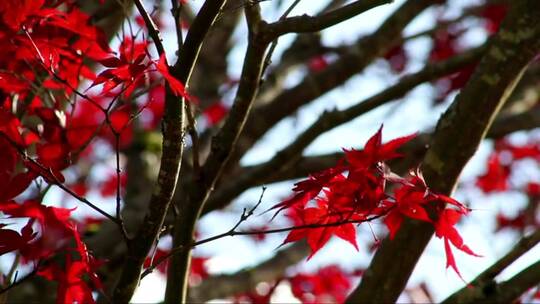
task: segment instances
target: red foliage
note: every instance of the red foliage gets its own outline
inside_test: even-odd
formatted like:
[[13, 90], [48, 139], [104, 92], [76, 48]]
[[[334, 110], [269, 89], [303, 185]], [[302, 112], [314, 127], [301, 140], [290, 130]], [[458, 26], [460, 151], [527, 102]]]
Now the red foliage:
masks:
[[408, 55], [403, 46], [404, 45], [398, 45], [389, 50], [384, 56], [384, 57], [388, 62], [391, 68], [394, 72], [399, 73], [403, 72], [405, 69], [409, 59]]
[[185, 98], [189, 100], [191, 98], [190, 97], [185, 90], [184, 85], [178, 80], [169, 73], [169, 68], [166, 62], [166, 59], [165, 54], [162, 54], [159, 59], [159, 60], [156, 64], [157, 69], [167, 81], [173, 93], [177, 96], [182, 96]]
[[208, 107], [202, 112], [204, 116], [208, 122], [209, 126], [214, 126], [223, 120], [227, 114], [229, 109], [220, 101], [214, 103]]
[[445, 250], [447, 258], [447, 267], [452, 267], [457, 274], [461, 277], [461, 275], [457, 267], [450, 245], [451, 244], [458, 249], [470, 255], [479, 256], [475, 253], [466, 245], [464, 243], [462, 238], [458, 232], [454, 227], [457, 223], [463, 213], [456, 210], [450, 209], [444, 209], [435, 225], [436, 231], [436, 236], [444, 239]]
[[352, 286], [351, 276], [339, 266], [332, 265], [322, 268], [313, 274], [303, 273], [299, 273], [289, 279], [293, 295], [306, 304], [313, 303], [344, 303], [344, 302], [349, 291]]
[[[101, 283], [95, 272], [100, 263], [96, 262], [83, 244], [75, 227], [68, 219], [72, 210], [45, 206], [35, 201], [27, 201], [20, 205], [12, 201], [0, 203], [0, 211], [14, 218], [29, 218], [28, 224], [22, 228], [20, 235], [12, 230], [5, 230], [1, 232], [7, 237], [6, 243], [0, 243], [1, 254], [17, 250], [26, 261], [36, 262], [40, 275], [50, 280], [58, 281], [57, 303], [70, 303], [74, 302], [85, 303], [93, 303], [92, 291], [83, 278], [89, 277], [95, 287], [101, 288]], [[53, 261], [40, 265], [39, 263], [56, 255], [65, 253], [65, 262], [63, 266]], [[39, 237], [33, 230], [32, 222], [38, 222], [40, 229]], [[75, 241], [75, 247], [70, 246], [70, 240]], [[78, 255], [76, 261], [72, 255], [72, 251]]]
[[485, 23], [485, 27], [489, 34], [493, 34], [497, 32], [499, 28], [500, 24], [506, 15], [508, 11], [508, 4], [491, 4], [486, 4], [483, 10], [480, 15], [484, 18]]
[[508, 188], [508, 179], [510, 175], [510, 168], [500, 162], [500, 156], [497, 154], [492, 154], [488, 160], [487, 168], [486, 172], [477, 179], [476, 185], [486, 193], [500, 191], [506, 191]]
[[[363, 150], [345, 150], [345, 159], [338, 162], [336, 166], [323, 171], [295, 184], [293, 196], [272, 207], [277, 210], [292, 209], [288, 214], [294, 221], [296, 225], [308, 225], [308, 226], [291, 230], [283, 243], [293, 242], [306, 238], [311, 250], [311, 257], [326, 244], [333, 234], [357, 247], [355, 228], [353, 224], [383, 218], [392, 238], [399, 229], [403, 219], [408, 218], [432, 223], [436, 229], [438, 238], [444, 238], [448, 264], [459, 274], [449, 243], [470, 255], [475, 255], [464, 243], [454, 226], [458, 221], [460, 215], [466, 214], [470, 211], [460, 203], [444, 195], [430, 191], [419, 171], [413, 173], [407, 178], [403, 178], [391, 172], [385, 161], [401, 156], [396, 150], [412, 139], [415, 135], [395, 139], [382, 144], [382, 126], [367, 142]], [[396, 184], [392, 195], [385, 193], [386, 183]], [[437, 215], [429, 216], [429, 210], [438, 211]]]
[[312, 72], [319, 72], [327, 68], [329, 64], [327, 60], [324, 56], [320, 55], [321, 56], [316, 56], [312, 58], [308, 61], [308, 69]]

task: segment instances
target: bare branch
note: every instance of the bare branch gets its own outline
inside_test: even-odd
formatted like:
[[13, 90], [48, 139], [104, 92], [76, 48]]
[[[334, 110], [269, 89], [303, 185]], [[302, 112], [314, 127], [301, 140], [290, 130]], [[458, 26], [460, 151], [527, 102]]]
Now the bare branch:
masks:
[[150, 273], [160, 264], [172, 257], [178, 256], [191, 250], [191, 248], [221, 239], [227, 237], [252, 235], [269, 234], [288, 232], [296, 230], [341, 226], [347, 224], [359, 224], [372, 221], [386, 216], [395, 206], [391, 206], [376, 215], [362, 219], [355, 219], [353, 220], [349, 219], [333, 222], [329, 222], [321, 224], [313, 223], [315, 224], [308, 224], [291, 226], [282, 228], [259, 230], [241, 231], [237, 230], [239, 224], [243, 222], [244, 214], [242, 214], [241, 218], [233, 228], [226, 232], [198, 241], [193, 241], [186, 245], [181, 245], [173, 247], [168, 254], [162, 257], [158, 260], [150, 267], [146, 269], [142, 275], [144, 277]]
[[[149, 210], [134, 240], [129, 244], [128, 253], [125, 261], [126, 265], [123, 270], [113, 295], [113, 302], [120, 303], [126, 303], [130, 300], [139, 281], [143, 263], [151, 247], [154, 243], [160, 231], [177, 183], [183, 152], [184, 126], [184, 119], [183, 110], [185, 101], [174, 96], [167, 86], [162, 133], [163, 133], [163, 150], [157, 182], [149, 204]], [[171, 71], [173, 76], [182, 82], [187, 86], [192, 71], [197, 59], [203, 40], [226, 0], [206, 1], [194, 21], [179, 54], [179, 58]], [[171, 280], [170, 285], [177, 281]]]
[[[246, 17], [250, 31], [248, 46], [240, 83], [234, 104], [224, 125], [212, 142], [211, 153], [198, 176], [194, 176], [186, 190], [188, 198], [179, 206], [180, 213], [175, 222], [175, 229], [173, 239], [173, 246], [185, 246], [191, 243], [196, 222], [200, 215], [205, 202], [229, 157], [244, 124], [259, 86], [265, 52], [269, 42], [260, 40], [258, 34], [263, 24], [260, 17], [258, 4], [252, 3], [246, 6]], [[166, 301], [173, 302], [185, 302], [187, 291], [187, 275], [189, 271], [191, 250], [185, 250], [174, 258], [169, 265], [168, 275], [169, 275], [166, 294]]]
[[540, 281], [540, 261], [538, 261], [531, 265], [510, 279], [495, 285], [493, 289], [487, 288], [484, 292], [483, 297], [477, 298], [467, 299], [459, 303], [498, 303], [496, 304], [512, 303], [516, 301], [519, 297], [529, 289], [537, 285]]
[[276, 37], [289, 33], [304, 33], [320, 31], [352, 18], [369, 10], [379, 6], [393, 2], [393, 0], [357, 0], [357, 1], [318, 16], [311, 16], [305, 15], [287, 18], [268, 25], [269, 32]]
[[235, 160], [240, 158], [254, 143], [258, 139], [274, 125], [279, 121], [295, 112], [300, 107], [342, 84], [354, 75], [361, 71], [375, 59], [383, 54], [399, 42], [403, 28], [424, 10], [434, 3], [430, 0], [408, 1], [403, 5], [380, 26], [373, 34], [358, 40], [356, 45], [352, 47], [350, 51], [342, 55], [338, 60], [331, 64], [324, 70], [313, 75], [309, 75], [298, 85], [285, 91], [275, 98], [270, 104], [256, 108], [250, 118], [246, 123], [246, 127], [236, 149]]
[[237, 294], [250, 291], [254, 289], [258, 283], [276, 280], [284, 276], [286, 269], [306, 258], [309, 254], [310, 250], [306, 242], [299, 241], [286, 248], [279, 250], [274, 256], [255, 266], [244, 269], [232, 274], [217, 275], [206, 279], [198, 286], [190, 289], [189, 296], [191, 302], [205, 302], [214, 299], [225, 298]]

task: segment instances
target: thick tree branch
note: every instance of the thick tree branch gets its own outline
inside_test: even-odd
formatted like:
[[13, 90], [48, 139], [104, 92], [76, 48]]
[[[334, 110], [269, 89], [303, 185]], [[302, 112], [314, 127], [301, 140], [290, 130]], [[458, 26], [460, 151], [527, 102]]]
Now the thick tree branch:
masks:
[[393, 0], [357, 0], [357, 1], [318, 16], [310, 16], [306, 15], [291, 17], [269, 24], [268, 31], [277, 38], [282, 35], [289, 33], [307, 33], [320, 31], [352, 18], [376, 7], [393, 2]]
[[[540, 49], [540, 2], [532, 0], [516, 1], [503, 23], [499, 32], [492, 41], [486, 54], [470, 80], [447, 111], [439, 121], [430, 147], [423, 161], [422, 167], [427, 183], [434, 191], [448, 195], [452, 193], [462, 169], [474, 153], [487, 132], [493, 120], [508, 97], [527, 66]], [[377, 252], [357, 289], [350, 295], [347, 301], [351, 303], [367, 300], [377, 302], [394, 302], [403, 290], [420, 256], [433, 234], [432, 224], [406, 221], [393, 240], [385, 239]]]
[[132, 296], [138, 284], [143, 264], [146, 257], [150, 249], [155, 242], [163, 224], [164, 220], [166, 214], [176, 187], [178, 177], [180, 170], [183, 151], [184, 129], [184, 117], [182, 109], [183, 99], [179, 100], [167, 87], [167, 92], [165, 110], [162, 125], [163, 140], [162, 145], [163, 149], [158, 176], [148, 207], [148, 211], [134, 239], [128, 245], [128, 253], [125, 260], [125, 265], [115, 288], [112, 299], [114, 303], [128, 303]]
[[[194, 177], [186, 190], [187, 198], [179, 205], [180, 213], [175, 222], [173, 241], [174, 247], [185, 246], [191, 243], [196, 222], [200, 215], [205, 201], [213, 187], [230, 155], [233, 148], [244, 125], [259, 86], [264, 56], [269, 41], [261, 39], [260, 34], [265, 24], [261, 18], [258, 4], [249, 2], [246, 6], [246, 15], [249, 31], [249, 41], [240, 82], [234, 104], [224, 125], [212, 142], [211, 153], [198, 175]], [[185, 302], [187, 291], [187, 276], [189, 272], [191, 254], [191, 250], [185, 250], [174, 257], [169, 265], [167, 286], [165, 300], [169, 303]]]
[[538, 261], [531, 265], [510, 279], [495, 285], [491, 291], [485, 291], [484, 296], [479, 298], [465, 299], [461, 303], [494, 303], [498, 304], [511, 303], [515, 302], [523, 293], [537, 285], [540, 281], [540, 261]]
[[[524, 237], [505, 255], [475, 278], [469, 285], [457, 291], [442, 302], [443, 303], [462, 303], [475, 301], [485, 297], [491, 296], [489, 293], [494, 291], [493, 286], [495, 277], [498, 275], [515, 261], [539, 243], [540, 243], [540, 230], [537, 231], [528, 236]], [[511, 302], [516, 299], [514, 298], [503, 302]], [[538, 280], [536, 283], [540, 283], [540, 276]]]
[[[232, 10], [222, 14], [220, 18], [214, 24], [205, 41], [205, 46], [201, 49], [197, 65], [193, 73], [190, 87], [192, 91], [196, 93], [200, 101], [198, 106], [203, 110], [210, 105], [222, 98], [221, 94], [220, 87], [227, 83], [228, 79], [227, 70], [227, 61], [228, 55], [233, 45], [231, 38], [241, 19], [242, 10]], [[243, 0], [229, 0], [224, 10], [233, 5], [237, 6]]]
[[196, 62], [205, 38], [209, 30], [217, 18], [227, 0], [216, 0], [210, 1], [206, 0], [194, 20], [186, 37], [178, 56], [179, 59], [173, 67], [173, 72], [177, 78], [188, 86], [189, 78], [190, 77]]
[[499, 138], [507, 134], [521, 130], [529, 130], [540, 127], [540, 107], [536, 107], [525, 112], [518, 114], [511, 115], [511, 114], [502, 115], [497, 119], [497, 123], [493, 126], [488, 135], [494, 138]]
[[[184, 99], [180, 99], [174, 96], [168, 87], [165, 102], [165, 111], [162, 126], [163, 137], [161, 162], [157, 180], [150, 202], [148, 212], [135, 238], [128, 245], [128, 252], [125, 262], [125, 266], [121, 274], [112, 299], [116, 303], [127, 303], [131, 298], [139, 281], [143, 263], [151, 247], [155, 242], [162, 226], [176, 186], [183, 153], [184, 125]], [[180, 53], [179, 59], [172, 70], [172, 75], [187, 85], [192, 71], [197, 59], [198, 54], [205, 36], [218, 14], [225, 1], [206, 1], [198, 15], [195, 19]]]

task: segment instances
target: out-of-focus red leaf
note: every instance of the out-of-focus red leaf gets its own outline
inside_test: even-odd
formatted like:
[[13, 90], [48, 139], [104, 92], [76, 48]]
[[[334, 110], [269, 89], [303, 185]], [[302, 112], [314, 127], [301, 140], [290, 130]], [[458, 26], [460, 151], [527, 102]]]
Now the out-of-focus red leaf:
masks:
[[403, 46], [404, 45], [398, 45], [389, 50], [384, 56], [384, 57], [388, 62], [392, 70], [397, 73], [400, 73], [404, 71], [409, 60], [408, 55]]
[[476, 185], [486, 193], [502, 191], [506, 191], [509, 187], [508, 180], [511, 172], [509, 167], [501, 163], [499, 155], [495, 153], [490, 156], [488, 160], [486, 173], [477, 178]]
[[324, 267], [313, 273], [299, 273], [289, 279], [293, 295], [303, 303], [309, 304], [312, 303], [344, 303], [349, 291], [352, 286], [351, 275], [337, 265], [330, 265]]
[[208, 107], [203, 111], [203, 113], [210, 126], [214, 126], [220, 122], [227, 114], [228, 112], [228, 108], [220, 101], [214, 103]]

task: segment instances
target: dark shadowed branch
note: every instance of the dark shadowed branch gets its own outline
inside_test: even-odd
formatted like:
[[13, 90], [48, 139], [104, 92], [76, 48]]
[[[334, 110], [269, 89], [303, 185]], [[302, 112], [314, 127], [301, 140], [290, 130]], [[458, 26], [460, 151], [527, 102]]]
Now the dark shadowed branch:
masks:
[[[147, 214], [135, 238], [128, 245], [128, 253], [125, 260], [126, 265], [123, 269], [113, 294], [112, 300], [117, 303], [127, 303], [131, 298], [139, 281], [143, 263], [151, 247], [155, 242], [163, 224], [170, 203], [175, 190], [180, 170], [184, 144], [184, 99], [175, 97], [167, 87], [165, 102], [165, 111], [162, 126], [163, 137], [161, 162], [157, 180], [150, 202]], [[206, 1], [195, 19], [191, 28], [186, 37], [185, 43], [179, 53], [181, 60], [177, 61], [172, 70], [173, 76], [187, 85], [205, 36], [226, 0], [222, 1]]]
[[310, 250], [306, 242], [296, 242], [290, 246], [280, 250], [272, 257], [255, 266], [243, 269], [235, 273], [213, 276], [206, 279], [198, 286], [190, 289], [189, 294], [190, 301], [195, 302], [204, 302], [209, 300], [229, 297], [233, 295], [251, 291], [261, 282], [267, 282], [279, 279], [285, 275], [286, 269], [306, 258], [309, 254]]
[[[259, 86], [264, 57], [269, 41], [262, 39], [260, 32], [265, 24], [261, 19], [258, 3], [250, 3], [245, 6], [245, 12], [249, 30], [249, 41], [239, 86], [234, 104], [223, 126], [212, 141], [211, 153], [198, 175], [193, 177], [191, 182], [186, 190], [187, 198], [179, 205], [180, 213], [175, 222], [173, 241], [174, 246], [186, 246], [191, 243], [196, 222], [200, 214], [206, 199], [212, 189], [231, 153], [242, 130]], [[165, 300], [172, 303], [185, 302], [187, 294], [187, 285], [191, 255], [190, 250], [185, 250], [174, 257], [169, 265], [168, 278]]]
[[317, 16], [311, 16], [305, 15], [286, 18], [269, 25], [268, 30], [277, 37], [289, 33], [304, 33], [320, 31], [352, 18], [376, 7], [393, 2], [393, 0], [357, 0], [357, 1]]

